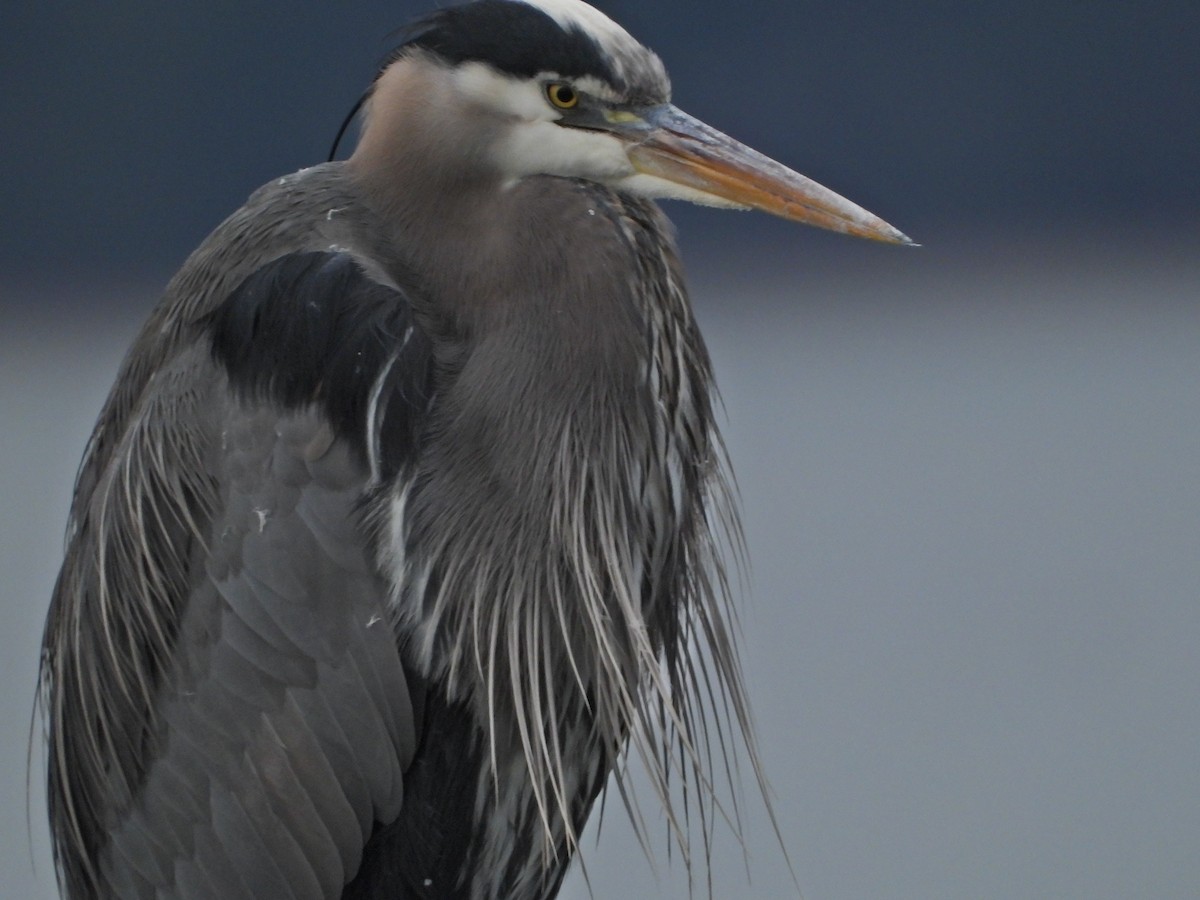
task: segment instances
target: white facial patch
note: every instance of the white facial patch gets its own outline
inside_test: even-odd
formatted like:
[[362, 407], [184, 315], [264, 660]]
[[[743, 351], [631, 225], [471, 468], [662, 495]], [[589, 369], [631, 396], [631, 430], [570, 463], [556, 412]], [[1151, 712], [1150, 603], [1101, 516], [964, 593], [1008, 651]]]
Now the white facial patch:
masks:
[[466, 63], [453, 70], [456, 92], [463, 101], [480, 105], [501, 118], [500, 130], [491, 146], [494, 162], [505, 175], [513, 179], [539, 174], [584, 178], [606, 183], [635, 173], [621, 141], [605, 133], [564, 127], [556, 123], [562, 114], [552, 107], [545, 96], [545, 82], [556, 78], [552, 72], [531, 80], [508, 76], [483, 63]]
[[599, 10], [579, 0], [522, 0], [529, 5], [535, 7], [550, 16], [565, 30], [576, 29], [591, 35], [604, 46], [608, 47], [638, 43], [627, 31]]
[[522, 123], [510, 129], [496, 145], [496, 158], [503, 172], [514, 178], [538, 174], [583, 178], [603, 183], [610, 183], [635, 173], [620, 140], [608, 134], [563, 127], [548, 121]]
[[607, 84], [594, 76], [584, 75], [571, 80], [572, 84], [578, 91], [604, 101], [615, 104], [620, 103], [623, 98]]
[[503, 117], [510, 117], [524, 121], [553, 121], [560, 115], [550, 106], [543, 93], [543, 87], [539, 82], [516, 78], [504, 74], [483, 62], [467, 62], [451, 70], [456, 92], [465, 102], [478, 104]]
[[[566, 31], [577, 31], [587, 35], [595, 42], [619, 78], [630, 82], [649, 77], [669, 93], [669, 81], [661, 60], [609, 17], [581, 0], [521, 0], [547, 15]], [[617, 100], [606, 87], [591, 93], [604, 99]], [[581, 89], [588, 89], [580, 84]]]

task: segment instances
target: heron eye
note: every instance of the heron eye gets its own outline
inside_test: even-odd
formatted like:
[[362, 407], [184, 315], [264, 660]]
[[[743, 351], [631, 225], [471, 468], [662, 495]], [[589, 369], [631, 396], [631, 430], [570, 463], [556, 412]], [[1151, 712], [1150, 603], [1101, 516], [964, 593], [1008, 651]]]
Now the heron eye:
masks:
[[575, 90], [568, 84], [555, 82], [547, 85], [546, 92], [549, 100], [556, 107], [562, 109], [570, 109], [578, 105], [579, 97]]

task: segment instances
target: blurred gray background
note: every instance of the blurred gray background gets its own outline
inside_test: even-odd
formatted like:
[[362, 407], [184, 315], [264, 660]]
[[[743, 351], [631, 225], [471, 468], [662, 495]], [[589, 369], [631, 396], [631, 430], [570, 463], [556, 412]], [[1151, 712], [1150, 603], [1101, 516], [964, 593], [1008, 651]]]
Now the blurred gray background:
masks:
[[[1200, 898], [1200, 45], [1200, 3], [1188, 2], [811, 3], [611, 2], [600, 5], [665, 58], [682, 107], [869, 207], [925, 245], [910, 251], [851, 241], [759, 216], [671, 206], [726, 400], [728, 440], [742, 490], [753, 582], [742, 605], [747, 675], [784, 841], [807, 900], [879, 898]], [[26, 817], [26, 751], [40, 627], [58, 563], [74, 468], [125, 346], [186, 253], [260, 182], [323, 159], [337, 126], [389, 48], [388, 32], [428, 7], [425, 2], [73, 3], [12, 4], [0, 33], [3, 239], [0, 243], [0, 529], [0, 892], [6, 897], [54, 897], [37, 763]], [[611, 805], [598, 841], [586, 844], [595, 897], [686, 897], [686, 880], [659, 840], [656, 872], [642, 857], [618, 808]], [[746, 806], [750, 883], [734, 840], [722, 833], [713, 858], [715, 897], [794, 897], [786, 866], [750, 788]], [[588, 896], [578, 871], [563, 896]]]

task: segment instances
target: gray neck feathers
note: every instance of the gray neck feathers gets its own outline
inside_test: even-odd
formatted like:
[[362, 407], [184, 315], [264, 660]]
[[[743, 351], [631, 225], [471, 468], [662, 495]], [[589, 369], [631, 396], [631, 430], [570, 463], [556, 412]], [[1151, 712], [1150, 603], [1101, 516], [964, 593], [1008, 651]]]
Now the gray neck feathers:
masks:
[[[436, 258], [410, 243], [411, 267], [435, 290], [426, 312], [440, 364], [434, 419], [419, 468], [400, 481], [376, 512], [385, 525], [383, 562], [392, 574], [398, 630], [409, 664], [473, 707], [487, 745], [489, 801], [510, 820], [531, 820], [545, 856], [573, 849], [592, 793], [581, 807], [579, 783], [613, 770], [628, 739], [642, 758], [687, 854], [683, 814], [672, 807], [667, 780], [677, 776], [711, 797], [713, 751], [706, 716], [719, 715], [722, 693], [740, 731], [746, 724], [735, 654], [725, 621], [725, 585], [713, 534], [733, 522], [720, 464], [721, 451], [713, 422], [709, 362], [685, 296], [667, 225], [655, 206], [594, 185], [555, 178], [531, 178], [488, 207], [494, 230], [472, 228], [482, 247], [436, 245], [460, 259]], [[735, 724], [719, 722], [710, 735], [723, 734]]]

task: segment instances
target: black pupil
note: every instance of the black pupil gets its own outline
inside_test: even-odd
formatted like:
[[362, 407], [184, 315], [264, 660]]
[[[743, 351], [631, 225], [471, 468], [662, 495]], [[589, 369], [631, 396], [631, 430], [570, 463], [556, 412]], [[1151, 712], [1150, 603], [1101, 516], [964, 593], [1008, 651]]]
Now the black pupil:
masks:
[[574, 92], [569, 86], [563, 85], [557, 85], [554, 90], [556, 101], [561, 104], [568, 105], [572, 104], [576, 98]]

